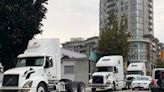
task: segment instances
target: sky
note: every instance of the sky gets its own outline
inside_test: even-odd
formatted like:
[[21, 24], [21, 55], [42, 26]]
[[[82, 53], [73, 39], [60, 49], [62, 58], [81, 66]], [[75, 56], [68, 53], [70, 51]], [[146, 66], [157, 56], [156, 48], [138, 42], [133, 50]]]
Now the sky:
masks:
[[[45, 31], [42, 33], [42, 37], [52, 37], [59, 38], [61, 43], [68, 41], [70, 41], [70, 38], [78, 37], [89, 38], [87, 37], [98, 36], [99, 34], [99, 0], [49, 0], [48, 3], [47, 7], [48, 11], [46, 14], [46, 16], [47, 18], [43, 20], [43, 25], [45, 25], [41, 28]], [[164, 16], [164, 0], [153, 0], [154, 2], [154, 36], [160, 40], [160, 42], [164, 42]]]

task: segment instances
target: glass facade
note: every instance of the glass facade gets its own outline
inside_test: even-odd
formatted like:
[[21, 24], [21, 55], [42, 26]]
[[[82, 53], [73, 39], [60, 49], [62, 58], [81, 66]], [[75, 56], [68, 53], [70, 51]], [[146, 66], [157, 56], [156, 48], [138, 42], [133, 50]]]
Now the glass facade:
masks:
[[148, 51], [147, 50], [147, 45], [149, 45], [143, 42], [131, 42], [129, 46], [129, 61], [134, 62], [146, 62], [147, 60]]
[[143, 33], [144, 25], [144, 7], [143, 0], [131, 0], [130, 16], [130, 24], [129, 22], [130, 26], [129, 24], [130, 28], [130, 31], [132, 36], [141, 36], [139, 37], [143, 36], [144, 32]]
[[[147, 66], [148, 69], [150, 65], [151, 67], [151, 62], [154, 61], [150, 58], [152, 58], [151, 51], [152, 53], [152, 49], [151, 47], [154, 35], [153, 26], [153, 0], [100, 0], [100, 30], [101, 30], [107, 21], [105, 20], [108, 20], [104, 17], [101, 16], [108, 15], [109, 17], [109, 14], [108, 13], [113, 11], [109, 11], [111, 10], [115, 10], [118, 12], [115, 12], [117, 16], [118, 21], [120, 24], [121, 16], [126, 15], [127, 15], [128, 19], [128, 23], [127, 30], [130, 34], [130, 36], [128, 40], [130, 45], [129, 46], [129, 51], [128, 55], [129, 61], [130, 63], [135, 62], [146, 62]], [[113, 3], [113, 7], [112, 5]], [[107, 10], [108, 12], [106, 12]]]

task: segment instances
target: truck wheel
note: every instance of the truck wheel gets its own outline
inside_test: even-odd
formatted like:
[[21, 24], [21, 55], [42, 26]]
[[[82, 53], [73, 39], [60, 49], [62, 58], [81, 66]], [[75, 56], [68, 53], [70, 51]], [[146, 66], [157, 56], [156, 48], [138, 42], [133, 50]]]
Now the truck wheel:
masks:
[[77, 92], [85, 92], [85, 84], [82, 82], [78, 82], [77, 85]]
[[67, 79], [62, 79], [61, 78], [60, 83], [61, 81], [66, 83], [65, 86], [66, 92], [73, 92], [73, 82], [71, 80]]
[[91, 88], [92, 92], [96, 92], [96, 88]]
[[45, 85], [43, 83], [39, 83], [38, 87], [37, 88], [37, 92], [48, 92]]

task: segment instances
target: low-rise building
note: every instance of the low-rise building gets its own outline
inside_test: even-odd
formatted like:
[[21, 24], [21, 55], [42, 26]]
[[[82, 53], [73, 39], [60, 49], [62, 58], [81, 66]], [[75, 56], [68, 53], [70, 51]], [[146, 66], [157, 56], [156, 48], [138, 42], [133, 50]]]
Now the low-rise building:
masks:
[[97, 50], [98, 45], [98, 41], [99, 37], [98, 36], [94, 36], [94, 37], [87, 38], [86, 40], [81, 39], [75, 40], [75, 37], [74, 40], [72, 40], [68, 42], [63, 43], [62, 46], [63, 48], [73, 51], [85, 54], [88, 56], [89, 56], [90, 52], [96, 52]]

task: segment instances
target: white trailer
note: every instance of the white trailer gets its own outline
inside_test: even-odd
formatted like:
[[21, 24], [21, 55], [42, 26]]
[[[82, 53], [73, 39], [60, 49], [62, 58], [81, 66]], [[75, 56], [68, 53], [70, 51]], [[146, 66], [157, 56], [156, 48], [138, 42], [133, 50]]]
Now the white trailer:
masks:
[[58, 39], [50, 38], [46, 38], [48, 39], [39, 39], [31, 40], [28, 45], [27, 50], [22, 54], [18, 56], [18, 62], [16, 67], [5, 72], [4, 71], [4, 75], [2, 83], [0, 90], [3, 92], [55, 92], [59, 92], [63, 91], [70, 92], [76, 91], [83, 92], [85, 91], [85, 84], [81, 82], [72, 82], [71, 80], [65, 79], [61, 79], [61, 69], [60, 44]]
[[126, 87], [126, 84], [124, 80], [124, 76], [123, 61], [123, 57], [118, 55], [119, 56], [105, 56], [100, 58], [96, 65], [97, 70], [98, 71], [93, 73], [92, 78], [89, 82], [89, 86], [91, 87], [92, 91], [93, 92], [95, 92], [97, 88], [107, 90], [112, 90], [121, 89]]

